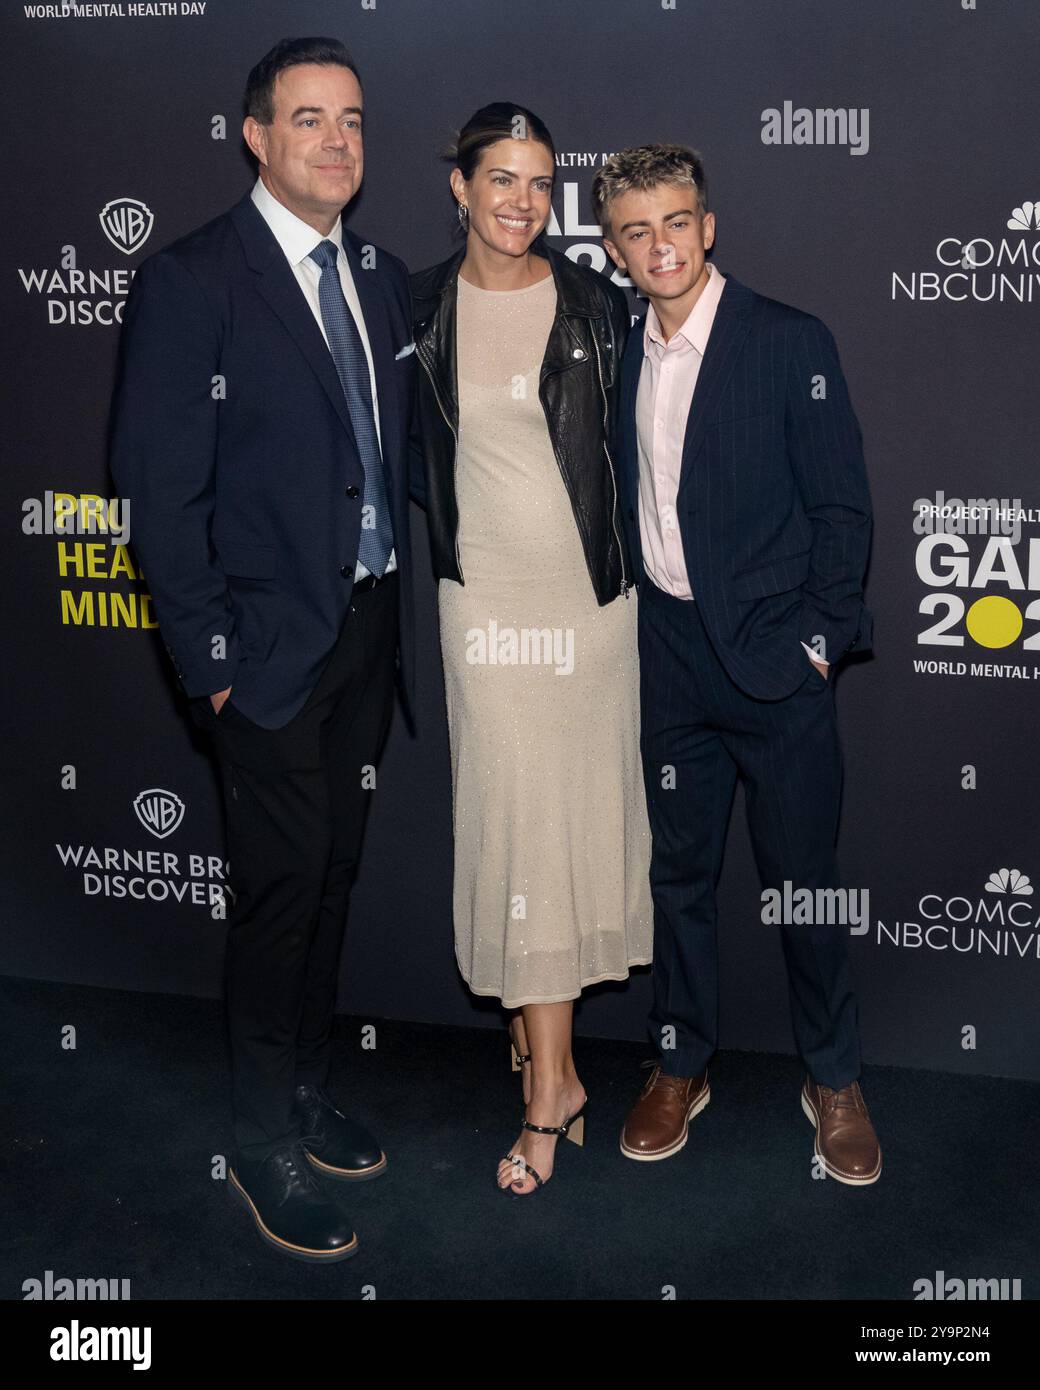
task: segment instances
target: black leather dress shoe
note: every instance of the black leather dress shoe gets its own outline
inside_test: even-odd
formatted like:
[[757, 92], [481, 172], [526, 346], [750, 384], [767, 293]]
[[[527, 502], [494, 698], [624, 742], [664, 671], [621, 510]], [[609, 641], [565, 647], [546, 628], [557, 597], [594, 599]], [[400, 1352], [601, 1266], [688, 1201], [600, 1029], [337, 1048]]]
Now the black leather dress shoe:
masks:
[[295, 1088], [295, 1105], [301, 1121], [301, 1142], [312, 1164], [326, 1177], [344, 1181], [357, 1181], [376, 1177], [387, 1168], [387, 1159], [375, 1138], [361, 1125], [342, 1114], [333, 1104], [323, 1089], [308, 1085], [300, 1085]]
[[349, 1222], [327, 1195], [316, 1178], [300, 1142], [295, 1142], [256, 1163], [238, 1158], [229, 1171], [229, 1187], [234, 1197], [250, 1210], [262, 1239], [289, 1257], [306, 1262], [325, 1264], [340, 1261], [355, 1254], [360, 1243]]

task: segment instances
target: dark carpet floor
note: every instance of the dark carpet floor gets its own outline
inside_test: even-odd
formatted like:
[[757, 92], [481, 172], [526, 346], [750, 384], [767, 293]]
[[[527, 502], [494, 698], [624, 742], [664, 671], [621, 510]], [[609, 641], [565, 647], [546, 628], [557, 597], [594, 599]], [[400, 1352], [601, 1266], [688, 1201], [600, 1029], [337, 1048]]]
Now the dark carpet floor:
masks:
[[[18, 1298], [28, 1277], [127, 1278], [136, 1299], [357, 1299], [368, 1286], [384, 1299], [661, 1299], [669, 1286], [679, 1299], [913, 1299], [913, 1282], [941, 1271], [960, 1278], [1019, 1278], [1024, 1300], [1040, 1293], [1040, 1086], [1021, 1082], [877, 1067], [863, 1075], [864, 1092], [882, 1144], [885, 1171], [875, 1186], [858, 1190], [812, 1176], [812, 1129], [799, 1107], [800, 1070], [794, 1058], [723, 1052], [711, 1068], [712, 1102], [694, 1123], [686, 1150], [662, 1164], [633, 1164], [618, 1152], [619, 1128], [646, 1075], [639, 1066], [649, 1049], [627, 1043], [578, 1038], [575, 1059], [590, 1097], [585, 1149], [561, 1142], [555, 1175], [534, 1198], [502, 1197], [493, 1188], [496, 1160], [517, 1137], [521, 1112], [519, 1077], [510, 1072], [506, 1033], [377, 1021], [375, 1051], [361, 1048], [361, 1020], [339, 1018], [331, 1093], [377, 1133], [390, 1160], [377, 1181], [335, 1188], [361, 1239], [357, 1257], [326, 1269], [289, 1261], [260, 1242], [247, 1214], [212, 1175], [213, 1156], [231, 1151], [222, 1007], [217, 1002], [8, 979], [0, 982], [7, 1101], [3, 1135], [5, 1228], [1, 1298]], [[62, 1048], [62, 1029], [76, 1028], [76, 1049]]]

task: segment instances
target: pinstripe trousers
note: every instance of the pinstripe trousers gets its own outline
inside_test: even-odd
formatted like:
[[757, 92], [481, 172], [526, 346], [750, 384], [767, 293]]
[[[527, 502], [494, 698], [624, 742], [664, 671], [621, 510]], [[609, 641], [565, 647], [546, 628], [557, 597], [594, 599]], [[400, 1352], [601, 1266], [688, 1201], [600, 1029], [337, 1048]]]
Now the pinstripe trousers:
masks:
[[[716, 891], [737, 775], [744, 783], [749, 830], [762, 887], [782, 890], [786, 879], [795, 890], [839, 887], [835, 849], [843, 769], [831, 685], [806, 659], [806, 680], [792, 695], [777, 701], [758, 700], [744, 693], [728, 676], [705, 629], [697, 602], [672, 598], [646, 578], [640, 585], [639, 636], [643, 765], [652, 838], [651, 883], [654, 907], [654, 1003], [648, 1027], [664, 1073], [687, 1077], [701, 1075], [717, 1046], [718, 983]], [[780, 931], [787, 972], [794, 1038], [808, 1073], [817, 1082], [837, 1089], [859, 1078], [860, 1066], [857, 1010], [844, 926], [823, 924], [758, 926], [764, 949], [774, 949], [770, 933]]]

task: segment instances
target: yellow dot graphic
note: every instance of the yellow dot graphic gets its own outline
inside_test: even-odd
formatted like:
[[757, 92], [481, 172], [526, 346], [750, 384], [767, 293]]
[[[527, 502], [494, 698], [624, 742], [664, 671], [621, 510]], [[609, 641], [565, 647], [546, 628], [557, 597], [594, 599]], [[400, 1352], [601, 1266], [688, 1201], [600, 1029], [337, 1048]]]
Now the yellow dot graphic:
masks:
[[1023, 617], [1017, 605], [1009, 599], [998, 595], [989, 595], [980, 598], [969, 608], [966, 618], [967, 631], [976, 643], [987, 648], [1003, 648], [1014, 642], [1022, 631]]

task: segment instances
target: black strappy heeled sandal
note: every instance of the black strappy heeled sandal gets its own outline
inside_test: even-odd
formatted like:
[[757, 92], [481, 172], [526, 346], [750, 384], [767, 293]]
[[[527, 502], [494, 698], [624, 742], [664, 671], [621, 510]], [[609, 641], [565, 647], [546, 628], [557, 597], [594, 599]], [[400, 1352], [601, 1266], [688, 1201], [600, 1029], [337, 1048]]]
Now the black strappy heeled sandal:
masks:
[[[524, 1129], [544, 1134], [553, 1134], [567, 1138], [580, 1147], [583, 1147], [585, 1113], [588, 1103], [587, 1094], [580, 1109], [560, 1126], [551, 1127], [535, 1125], [524, 1118], [521, 1125]], [[543, 1187], [548, 1179], [543, 1180], [537, 1170], [521, 1155], [508, 1154], [501, 1160], [512, 1164], [521, 1171], [519, 1176], [514, 1178], [504, 1187], [499, 1183], [497, 1173], [495, 1179], [495, 1184], [498, 1191], [515, 1196], [533, 1194], [519, 1194], [512, 1191], [513, 1183], [519, 1181], [528, 1174], [534, 1178], [537, 1191]]]

